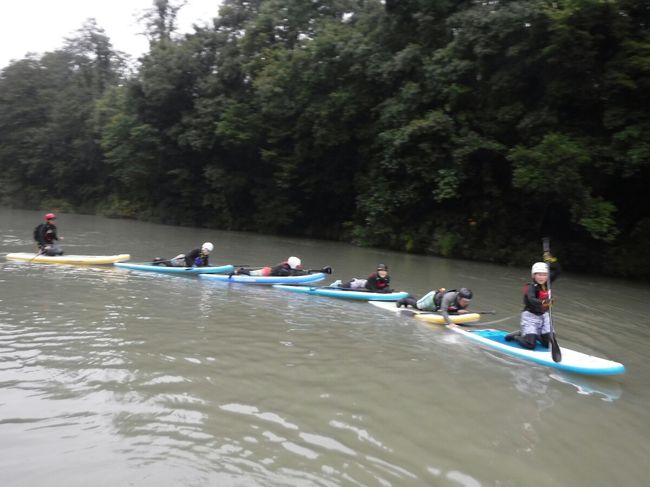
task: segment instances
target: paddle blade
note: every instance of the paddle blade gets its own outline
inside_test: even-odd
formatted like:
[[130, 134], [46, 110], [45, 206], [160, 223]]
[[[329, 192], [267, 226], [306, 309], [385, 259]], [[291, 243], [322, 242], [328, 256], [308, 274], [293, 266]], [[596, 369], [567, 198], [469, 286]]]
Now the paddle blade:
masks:
[[550, 337], [551, 353], [553, 361], [557, 363], [561, 362], [562, 358], [561, 350], [559, 345], [557, 341], [555, 333], [553, 332]]
[[332, 270], [331, 266], [326, 266], [320, 269], [308, 269], [307, 272], [310, 273], [319, 273], [332, 274]]

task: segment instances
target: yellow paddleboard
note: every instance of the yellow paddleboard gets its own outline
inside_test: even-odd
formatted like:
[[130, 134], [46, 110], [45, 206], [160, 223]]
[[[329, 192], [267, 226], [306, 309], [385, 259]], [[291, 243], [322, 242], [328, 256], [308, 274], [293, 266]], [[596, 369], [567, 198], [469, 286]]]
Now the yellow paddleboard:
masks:
[[[433, 324], [438, 324], [442, 325], [446, 324], [444, 318], [439, 313], [427, 312], [410, 308], [398, 308], [395, 303], [389, 302], [385, 302], [371, 301], [370, 304], [376, 307], [389, 311], [410, 316], [422, 321]], [[455, 324], [462, 324], [476, 322], [480, 321], [481, 315], [478, 313], [469, 313], [465, 314], [455, 314], [449, 315], [450, 321]]]
[[130, 260], [130, 254], [123, 254], [107, 256], [75, 255], [48, 256], [34, 253], [11, 253], [6, 255], [6, 260], [21, 261], [32, 263], [48, 263], [63, 264], [86, 265], [111, 264], [118, 262]]
[[[477, 313], [466, 313], [468, 314], [450, 315], [449, 316], [450, 321], [455, 324], [461, 324], [475, 322], [480, 321], [481, 315]], [[414, 315], [414, 318], [429, 323], [442, 325], [446, 323], [442, 315], [435, 313], [419, 313]]]

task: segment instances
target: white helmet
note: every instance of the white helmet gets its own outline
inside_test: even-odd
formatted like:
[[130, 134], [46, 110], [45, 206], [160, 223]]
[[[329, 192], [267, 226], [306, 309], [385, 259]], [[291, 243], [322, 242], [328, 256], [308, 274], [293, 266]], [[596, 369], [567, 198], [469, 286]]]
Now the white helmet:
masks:
[[534, 263], [531, 270], [531, 274], [542, 273], [548, 273], [548, 267], [546, 263], [542, 262], [537, 262], [535, 263]]
[[297, 257], [293, 256], [286, 261], [291, 269], [296, 269], [301, 266], [301, 259]]
[[206, 252], [208, 253], [212, 251], [214, 247], [212, 243], [210, 242], [206, 242], [202, 245], [201, 249]]

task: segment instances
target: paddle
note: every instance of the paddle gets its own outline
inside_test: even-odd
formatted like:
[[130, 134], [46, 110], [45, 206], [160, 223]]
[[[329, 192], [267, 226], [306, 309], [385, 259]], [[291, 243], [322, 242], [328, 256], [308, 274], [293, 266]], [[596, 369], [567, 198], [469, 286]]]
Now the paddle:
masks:
[[[441, 315], [440, 311], [423, 311], [415, 309], [401, 308], [397, 309], [403, 313], [413, 315], [417, 314], [428, 315]], [[466, 314], [496, 314], [496, 310], [484, 310], [480, 311], [471, 311]], [[456, 313], [450, 312], [449, 315], [456, 316], [462, 316], [462, 313]]]
[[[191, 266], [187, 266], [186, 264], [182, 266], [174, 266], [173, 261], [182, 257], [178, 256], [170, 259], [165, 259], [155, 258], [151, 263], [151, 265], [158, 266], [169, 267], [173, 267], [178, 269], [182, 269], [186, 271], [191, 271], [199, 267], [218, 267], [216, 266], [199, 266], [195, 265]], [[185, 254], [180, 254], [183, 255], [183, 259]]]
[[189, 267], [185, 266], [181, 267], [176, 267], [172, 265], [163, 265], [166, 263], [171, 263], [171, 261], [169, 260], [162, 260], [160, 261], [156, 261], [151, 263], [151, 265], [163, 267], [171, 267], [177, 269], [181, 269], [185, 271], [192, 271], [195, 269], [203, 267], [219, 267], [217, 266], [195, 266]]
[[[331, 266], [326, 266], [320, 269], [311, 269], [305, 270], [305, 272], [310, 273], [319, 273], [332, 274], [332, 270]], [[270, 267], [268, 266], [255, 266], [249, 265], [233, 264], [233, 267], [235, 267], [235, 269], [244, 268], [261, 269], [259, 268]]]
[[[559, 363], [562, 359], [561, 350], [557, 340], [554, 328], [552, 314], [552, 303], [551, 280], [550, 267], [547, 281], [547, 285], [549, 298], [549, 307], [548, 311], [549, 313], [550, 335], [551, 354], [554, 362]], [[545, 256], [550, 255], [550, 241], [548, 237], [544, 237], [542, 240], [543, 246], [543, 255]]]
[[[438, 315], [443, 316], [439, 311], [422, 311], [411, 309], [399, 308], [404, 313], [408, 312], [412, 314], [425, 315]], [[471, 311], [467, 314], [471, 314], [475, 313], [481, 315], [494, 315], [498, 313], [492, 309], [493, 310], [481, 311]], [[456, 313], [449, 313], [449, 316], [462, 316], [462, 314]]]
[[[491, 310], [477, 311], [471, 310], [473, 311], [468, 312], [468, 314], [496, 314], [496, 310]], [[439, 312], [427, 312], [423, 311], [418, 314], [442, 314]], [[450, 311], [449, 315], [456, 315], [460, 316], [462, 314], [458, 313], [451, 313]]]
[[327, 289], [331, 289], [340, 290], [348, 292], [360, 292], [378, 294], [387, 294], [400, 293], [400, 291], [388, 290], [372, 290], [365, 288], [349, 288], [341, 287], [323, 286], [320, 288]]
[[43, 249], [39, 248], [39, 252], [37, 253], [35, 253], [34, 257], [31, 258], [28, 263], [32, 263], [39, 255], [43, 255], [44, 254]]
[[[372, 290], [365, 288], [354, 288], [340, 287], [328, 285], [329, 286], [319, 286], [311, 288], [313, 289], [322, 289], [339, 291], [352, 292], [366, 293], [379, 294], [385, 294], [400, 293], [400, 291], [388, 290]], [[322, 270], [318, 272], [323, 272]]]
[[332, 270], [331, 266], [326, 266], [320, 269], [310, 269], [306, 271], [309, 273], [323, 273], [331, 275], [332, 274]]

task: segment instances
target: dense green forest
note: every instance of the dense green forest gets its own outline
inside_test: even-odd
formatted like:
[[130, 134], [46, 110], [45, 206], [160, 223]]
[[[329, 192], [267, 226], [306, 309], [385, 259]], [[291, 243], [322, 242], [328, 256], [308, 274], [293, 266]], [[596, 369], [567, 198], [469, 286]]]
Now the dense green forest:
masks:
[[0, 73], [0, 203], [7, 206], [84, 212], [192, 226], [318, 237], [406, 251], [511, 264], [527, 264], [539, 251], [541, 235], [549, 235], [566, 268], [650, 280], [650, 4], [645, 0], [434, 0], [224, 0], [215, 18], [182, 37], [174, 30], [179, 2], [152, 0], [152, 8], [142, 21], [150, 42], [149, 52], [135, 64], [115, 50], [102, 28], [90, 19], [60, 50], [11, 62]]

